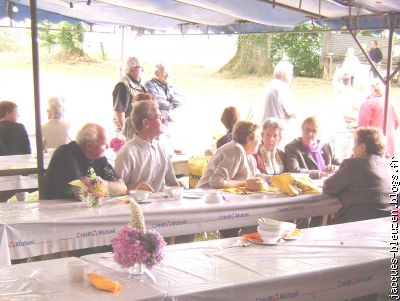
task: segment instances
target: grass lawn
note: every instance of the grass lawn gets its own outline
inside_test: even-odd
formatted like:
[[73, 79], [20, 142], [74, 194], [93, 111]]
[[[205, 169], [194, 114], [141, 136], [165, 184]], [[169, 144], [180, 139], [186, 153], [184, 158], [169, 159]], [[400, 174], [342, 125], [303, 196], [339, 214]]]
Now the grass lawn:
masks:
[[[173, 140], [176, 146], [191, 154], [200, 154], [213, 143], [212, 136], [216, 134], [224, 134], [225, 130], [219, 120], [221, 114], [225, 106], [237, 106], [243, 119], [253, 115], [263, 103], [263, 91], [270, 78], [265, 77], [247, 76], [232, 79], [217, 73], [215, 68], [208, 68], [194, 63], [182, 65], [173, 65], [169, 67], [170, 82], [186, 96], [186, 103], [177, 114]], [[73, 125], [77, 129], [87, 122], [96, 122], [103, 125], [112, 136], [112, 90], [119, 78], [118, 61], [82, 61], [70, 64], [42, 55], [40, 63], [40, 79], [42, 123], [46, 121], [47, 115], [45, 114], [47, 98], [53, 95], [63, 95], [66, 100], [66, 117]], [[30, 134], [34, 135], [35, 129], [34, 123], [33, 86], [31, 60], [30, 54], [25, 52], [6, 53], [2, 52], [0, 56], [0, 81], [2, 85], [1, 99], [8, 99], [18, 103], [21, 116], [20, 122], [24, 123]], [[335, 93], [331, 82], [318, 79], [300, 78], [295, 78], [291, 84], [300, 123], [306, 116], [319, 115], [328, 123], [336, 122], [329, 119], [330, 111]], [[391, 101], [400, 113], [400, 88], [393, 88], [391, 92]], [[151, 79], [153, 62], [143, 60], [145, 68], [143, 80]], [[336, 100], [333, 106], [340, 106], [340, 100]], [[361, 92], [364, 83], [359, 83], [358, 88]]]

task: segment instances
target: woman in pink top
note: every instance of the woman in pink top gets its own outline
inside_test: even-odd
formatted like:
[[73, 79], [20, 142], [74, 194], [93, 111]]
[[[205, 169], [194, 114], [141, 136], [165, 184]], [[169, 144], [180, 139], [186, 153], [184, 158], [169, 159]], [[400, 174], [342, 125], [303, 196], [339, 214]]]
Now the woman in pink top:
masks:
[[[372, 94], [368, 96], [365, 102], [361, 105], [359, 113], [358, 126], [371, 126], [379, 128], [383, 131], [384, 123], [384, 112], [385, 104], [383, 95], [382, 91], [383, 91], [381, 83], [378, 81], [374, 81], [371, 86], [372, 90]], [[399, 125], [399, 120], [393, 107], [390, 105], [387, 116], [388, 120], [386, 132], [386, 155], [389, 157], [394, 156], [395, 152], [395, 146], [394, 142], [395, 132]]]

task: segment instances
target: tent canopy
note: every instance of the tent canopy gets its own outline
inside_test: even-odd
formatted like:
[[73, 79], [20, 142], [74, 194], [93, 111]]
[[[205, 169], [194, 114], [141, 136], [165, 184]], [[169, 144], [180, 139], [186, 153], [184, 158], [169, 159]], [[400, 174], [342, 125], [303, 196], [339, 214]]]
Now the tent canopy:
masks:
[[[109, 25], [122, 25], [136, 28], [144, 33], [177, 33], [188, 34], [201, 32], [211, 34], [253, 33], [258, 32], [272, 32], [280, 30], [290, 30], [295, 26], [310, 20], [318, 24], [331, 26], [334, 31], [344, 28], [346, 20], [350, 17], [352, 29], [366, 29], [382, 30], [389, 28], [389, 16], [395, 14], [395, 28], [400, 29], [400, 9], [399, 0], [245, 0], [100, 0], [37, 0], [39, 22], [46, 19], [53, 22], [59, 22], [62, 16], [68, 17], [70, 21], [83, 21], [90, 24]], [[28, 7], [30, 0], [0, 0], [0, 18], [6, 16], [18, 21], [30, 18]]]

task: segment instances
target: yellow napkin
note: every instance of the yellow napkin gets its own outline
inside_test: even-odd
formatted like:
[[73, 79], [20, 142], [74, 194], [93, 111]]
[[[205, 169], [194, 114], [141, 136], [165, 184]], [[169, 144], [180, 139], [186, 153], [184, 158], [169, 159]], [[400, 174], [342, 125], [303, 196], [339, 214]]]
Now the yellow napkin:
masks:
[[301, 174], [284, 173], [279, 175], [273, 176], [271, 179], [272, 184], [277, 187], [282, 191], [286, 193], [290, 196], [294, 196], [300, 194], [321, 193], [320, 189], [316, 186], [311, 178], [307, 175]]
[[245, 187], [229, 188], [218, 189], [221, 191], [227, 192], [244, 195], [251, 194], [259, 192], [279, 192], [279, 188], [269, 186], [266, 190], [260, 191], [258, 191], [246, 190]]
[[88, 273], [88, 277], [91, 283], [96, 289], [103, 290], [111, 292], [117, 292], [123, 288], [123, 286], [117, 281], [112, 280], [105, 277], [101, 275], [93, 273]]

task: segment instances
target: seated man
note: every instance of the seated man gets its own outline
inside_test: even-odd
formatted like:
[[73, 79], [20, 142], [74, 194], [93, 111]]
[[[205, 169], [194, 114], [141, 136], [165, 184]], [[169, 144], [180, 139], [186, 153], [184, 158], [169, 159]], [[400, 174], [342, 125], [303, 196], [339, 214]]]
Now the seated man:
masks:
[[88, 176], [90, 168], [93, 168], [95, 174], [108, 182], [108, 187], [110, 195], [122, 195], [126, 194], [126, 186], [119, 178], [112, 167], [104, 156], [104, 152], [107, 147], [105, 129], [96, 124], [88, 123], [78, 132], [76, 140], [61, 146], [55, 151], [50, 162], [46, 173], [45, 182], [45, 199], [56, 199], [75, 198], [69, 182]]
[[132, 116], [136, 130], [135, 136], [122, 147], [117, 156], [115, 163], [115, 169], [117, 173], [125, 183], [129, 189], [137, 189], [153, 191], [163, 191], [165, 185], [175, 186], [179, 186], [178, 182], [175, 176], [171, 160], [169, 155], [163, 145], [155, 138], [163, 133], [163, 129], [164, 119], [161, 114], [157, 102], [150, 100], [145, 100], [135, 103]]

